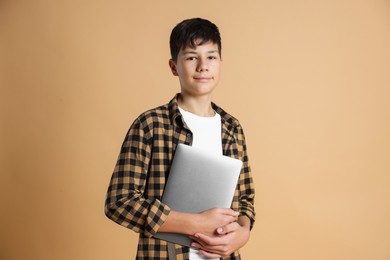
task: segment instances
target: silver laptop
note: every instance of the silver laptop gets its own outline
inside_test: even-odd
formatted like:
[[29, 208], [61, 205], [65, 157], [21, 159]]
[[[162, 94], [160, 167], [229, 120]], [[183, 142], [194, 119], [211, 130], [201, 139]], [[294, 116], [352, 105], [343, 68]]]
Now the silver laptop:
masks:
[[[198, 213], [211, 208], [230, 208], [241, 169], [243, 161], [222, 155], [216, 155], [202, 149], [182, 144], [178, 144], [174, 157], [162, 200], [162, 202], [168, 205], [172, 210], [189, 213]], [[154, 237], [190, 247], [191, 239], [186, 235], [174, 233], [158, 232]]]

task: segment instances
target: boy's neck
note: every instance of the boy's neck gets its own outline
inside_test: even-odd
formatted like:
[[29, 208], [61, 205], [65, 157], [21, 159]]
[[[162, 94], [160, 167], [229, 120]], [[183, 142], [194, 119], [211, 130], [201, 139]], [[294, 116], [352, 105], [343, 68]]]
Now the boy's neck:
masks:
[[215, 111], [213, 109], [211, 105], [211, 96], [209, 95], [202, 96], [198, 97], [194, 97], [181, 93], [178, 99], [178, 105], [183, 109], [196, 115], [203, 117], [211, 117], [215, 115]]

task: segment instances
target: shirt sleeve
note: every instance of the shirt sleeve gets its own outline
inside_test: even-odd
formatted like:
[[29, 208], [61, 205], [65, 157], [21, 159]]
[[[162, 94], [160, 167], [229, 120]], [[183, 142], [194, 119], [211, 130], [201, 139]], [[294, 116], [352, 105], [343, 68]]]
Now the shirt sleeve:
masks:
[[242, 155], [243, 164], [238, 183], [239, 195], [239, 211], [241, 215], [246, 215], [250, 219], [251, 223], [250, 229], [252, 229], [255, 221], [255, 215], [254, 204], [255, 192], [253, 180], [247, 152], [247, 149], [245, 140], [245, 136], [242, 128], [238, 126], [237, 133], [237, 139]]
[[108, 189], [105, 205], [105, 212], [106, 216], [115, 222], [132, 230], [138, 233], [142, 233], [148, 237], [153, 236], [165, 221], [170, 212], [170, 208], [159, 200], [154, 198], [147, 198], [144, 194], [148, 172], [149, 164], [151, 160], [151, 146], [152, 136], [150, 128], [142, 125], [141, 119], [137, 119], [130, 128], [123, 143]]

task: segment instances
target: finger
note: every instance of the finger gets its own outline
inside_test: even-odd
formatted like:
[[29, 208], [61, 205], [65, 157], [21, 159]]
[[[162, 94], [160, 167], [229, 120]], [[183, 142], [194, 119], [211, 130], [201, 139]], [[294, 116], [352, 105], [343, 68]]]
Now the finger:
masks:
[[208, 258], [218, 258], [218, 259], [224, 256], [217, 254], [205, 251], [205, 250], [200, 249], [199, 252], [202, 256], [204, 256]]
[[236, 222], [231, 222], [233, 223], [230, 223], [222, 227], [217, 228], [216, 232], [220, 235], [224, 235], [237, 230], [239, 226], [240, 225]]
[[229, 254], [229, 252], [231, 252], [228, 246], [224, 245], [226, 246], [219, 245], [221, 246], [214, 246], [198, 247], [199, 250], [202, 250], [207, 252], [208, 253], [220, 255], [225, 256]]
[[194, 240], [191, 243], [191, 247], [200, 248], [204, 248], [208, 246], [207, 243], [206, 243], [202, 240], [196, 237], [192, 236], [190, 236], [190, 239]]
[[198, 242], [191, 242], [191, 245], [189, 245], [193, 248], [199, 249], [204, 247]]
[[196, 242], [192, 242], [194, 243], [191, 243], [191, 247], [195, 248], [199, 250], [202, 250], [210, 254], [214, 254], [223, 255], [221, 254], [226, 253], [226, 246], [203, 246], [200, 244]]
[[238, 217], [240, 213], [230, 208], [221, 208], [221, 212], [226, 215], [228, 215], [234, 217]]
[[222, 227], [217, 228], [216, 232], [218, 232], [216, 233], [221, 235], [226, 233], [226, 226]]
[[224, 236], [215, 236], [211, 237], [203, 234], [201, 233], [197, 233], [193, 236], [192, 240], [193, 239], [204, 246], [209, 246], [226, 245], [228, 242], [228, 237]]
[[190, 236], [190, 239], [194, 240], [191, 243], [191, 247], [198, 248], [204, 248], [208, 245], [205, 242], [193, 236]]

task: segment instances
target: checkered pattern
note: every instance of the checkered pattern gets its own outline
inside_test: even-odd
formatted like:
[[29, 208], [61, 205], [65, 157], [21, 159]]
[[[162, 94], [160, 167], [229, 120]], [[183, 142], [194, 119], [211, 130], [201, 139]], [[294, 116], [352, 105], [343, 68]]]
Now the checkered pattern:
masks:
[[[175, 150], [178, 143], [192, 144], [192, 133], [185, 124], [178, 109], [177, 100], [179, 93], [168, 104], [155, 108], [140, 115], [131, 126], [124, 141], [109, 186], [105, 206], [105, 214], [112, 220], [119, 224], [139, 233], [139, 241], [137, 259], [168, 259], [167, 242], [154, 238], [153, 236], [166, 219], [170, 212], [170, 208], [161, 202], [161, 200]], [[254, 188], [247, 153], [244, 134], [238, 120], [230, 115], [213, 103], [214, 110], [221, 116], [223, 153], [228, 156], [243, 160], [243, 165], [231, 208], [250, 218], [252, 227], [255, 220], [254, 203]], [[189, 248], [175, 244], [178, 259], [189, 259]], [[236, 252], [224, 259], [240, 259], [239, 253]]]

